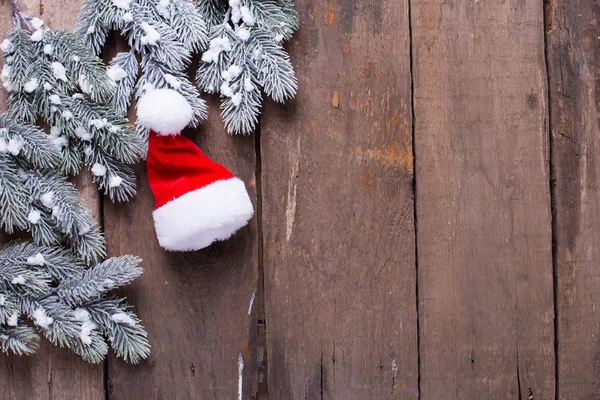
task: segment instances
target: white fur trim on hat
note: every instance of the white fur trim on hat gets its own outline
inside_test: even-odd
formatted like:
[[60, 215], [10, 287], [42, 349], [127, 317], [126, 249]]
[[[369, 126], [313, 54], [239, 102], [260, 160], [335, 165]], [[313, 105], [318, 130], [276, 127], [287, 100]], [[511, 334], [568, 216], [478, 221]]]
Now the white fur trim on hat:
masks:
[[137, 104], [137, 120], [145, 127], [154, 131], [160, 135], [177, 135], [185, 128], [192, 119], [193, 115], [193, 111], [190, 105], [184, 97], [176, 91], [169, 89], [149, 89], [140, 99]]
[[232, 236], [237, 230], [246, 225], [253, 215], [253, 206], [246, 190], [244, 183], [238, 178], [232, 178], [211, 183], [203, 188], [195, 190], [167, 203], [153, 212], [153, 216], [157, 235], [161, 247], [171, 251], [188, 251], [199, 250], [207, 247], [215, 241], [225, 240]]

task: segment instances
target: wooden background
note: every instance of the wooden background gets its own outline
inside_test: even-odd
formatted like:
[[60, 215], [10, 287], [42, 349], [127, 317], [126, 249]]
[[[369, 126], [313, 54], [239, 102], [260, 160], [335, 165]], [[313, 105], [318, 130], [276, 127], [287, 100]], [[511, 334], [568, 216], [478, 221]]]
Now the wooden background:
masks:
[[[141, 165], [138, 197], [129, 204], [116, 206], [98, 196], [86, 177], [78, 179], [84, 195], [103, 223], [111, 255], [133, 253], [144, 258], [145, 275], [124, 291], [145, 323], [153, 349], [150, 358], [136, 367], [111, 358], [103, 365], [89, 366], [67, 351], [44, 345], [35, 357], [0, 357], [0, 400], [43, 399], [341, 399], [600, 399], [600, 156], [600, 0], [472, 0], [296, 0], [302, 27], [288, 46], [301, 86], [296, 99], [283, 107], [267, 101], [256, 135], [232, 138], [223, 131], [216, 98], [209, 99], [210, 117], [200, 130], [188, 133], [208, 155], [227, 166], [246, 182], [258, 212], [250, 225], [230, 240], [198, 253], [165, 253], [157, 245], [151, 219], [153, 201]], [[78, 0], [27, 0], [22, 2], [27, 12], [41, 16], [51, 27], [72, 29], [80, 5]], [[11, 26], [11, 5], [5, 0], [0, 7], [0, 32]]]

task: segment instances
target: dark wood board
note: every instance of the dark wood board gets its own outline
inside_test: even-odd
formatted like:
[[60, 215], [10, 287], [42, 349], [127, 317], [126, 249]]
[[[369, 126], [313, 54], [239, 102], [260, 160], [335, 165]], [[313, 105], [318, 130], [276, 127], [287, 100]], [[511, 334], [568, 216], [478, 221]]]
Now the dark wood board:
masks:
[[[78, 356], [66, 349], [56, 348], [43, 338], [40, 347], [35, 355], [27, 357], [0, 354], [0, 399], [5, 400], [54, 400], [74, 399], [97, 400], [104, 399], [104, 374], [103, 365], [91, 365], [81, 360]], [[24, 0], [19, 2], [26, 13], [42, 18], [48, 26], [54, 29], [73, 29], [80, 5], [80, 0], [54, 0], [42, 1]], [[83, 198], [95, 217], [99, 218], [100, 205], [98, 192], [88, 173], [84, 173], [74, 180]], [[6, 1], [0, 5], [0, 32], [2, 41], [12, 26], [12, 6]], [[0, 103], [2, 111], [6, 110], [6, 94], [2, 88], [0, 92]]]
[[547, 37], [551, 108], [551, 119], [555, 214], [558, 329], [558, 390], [560, 399], [595, 399], [600, 397], [600, 282], [600, 192], [599, 188], [600, 164], [597, 158], [600, 151], [599, 133], [600, 69], [600, 28], [598, 19], [600, 15], [600, 4], [596, 1], [583, 1], [579, 0], [563, 4], [553, 0], [547, 3], [546, 33]]
[[[256, 218], [228, 241], [215, 244], [199, 252], [183, 253], [168, 253], [160, 248], [156, 239], [152, 217], [154, 201], [147, 183], [145, 168], [139, 166], [138, 195], [129, 203], [117, 206], [105, 201], [105, 230], [111, 254], [134, 254], [143, 258], [144, 275], [122, 292], [130, 299], [148, 332], [152, 348], [151, 357], [135, 367], [114, 359], [109, 360], [108, 386], [109, 398], [114, 400], [151, 399], [189, 400], [194, 399], [251, 399], [256, 396], [258, 382], [256, 344], [257, 331], [256, 304], [250, 305], [257, 289], [258, 263]], [[217, 99], [211, 98], [209, 102], [209, 120], [196, 130], [189, 130], [185, 133], [212, 159], [223, 164], [247, 184], [252, 200], [256, 200], [255, 157], [254, 137], [230, 136], [225, 133], [219, 114]], [[244, 368], [239, 375], [239, 355], [243, 358]], [[239, 393], [240, 378], [242, 389]]]
[[407, 1], [377, 0], [297, 0], [296, 5], [300, 14], [301, 28], [288, 46], [299, 82], [299, 94], [286, 107], [267, 102], [261, 122], [261, 151], [264, 251], [264, 267], [269, 399], [416, 399], [418, 395], [416, 288], [414, 215], [409, 22]]
[[419, 296], [421, 399], [554, 399], [555, 385], [554, 328], [551, 213], [549, 183], [549, 152], [547, 82], [544, 54], [543, 3], [535, 0], [475, 1], [466, 2], [425, 0], [411, 2], [414, 66], [417, 232]]

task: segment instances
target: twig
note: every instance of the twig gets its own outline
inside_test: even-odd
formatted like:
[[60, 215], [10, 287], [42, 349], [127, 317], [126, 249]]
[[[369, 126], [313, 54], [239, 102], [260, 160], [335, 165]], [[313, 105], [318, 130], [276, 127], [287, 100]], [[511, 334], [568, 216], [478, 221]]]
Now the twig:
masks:
[[24, 13], [22, 9], [17, 0], [9, 0], [13, 7], [13, 16], [15, 25], [22, 20], [25, 25], [30, 32], [34, 32], [36, 30], [33, 26], [30, 21], [32, 17]]

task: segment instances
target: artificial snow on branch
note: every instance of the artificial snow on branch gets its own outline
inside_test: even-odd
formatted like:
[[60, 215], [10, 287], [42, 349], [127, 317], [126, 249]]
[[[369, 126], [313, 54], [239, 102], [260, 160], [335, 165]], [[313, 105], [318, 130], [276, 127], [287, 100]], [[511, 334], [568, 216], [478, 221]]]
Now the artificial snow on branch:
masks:
[[[262, 92], [279, 103], [293, 97], [297, 89], [297, 81], [288, 55], [282, 45], [298, 28], [298, 15], [291, 0], [199, 0], [194, 3], [188, 0], [85, 0], [78, 20], [77, 33], [99, 53], [104, 45], [110, 30], [119, 30], [131, 46], [131, 52], [117, 54], [108, 68], [119, 77], [113, 103], [121, 115], [125, 115], [135, 89], [137, 99], [149, 88], [171, 88], [183, 94], [195, 112], [191, 126], [196, 126], [206, 115], [205, 103], [198, 97], [198, 92], [187, 77], [187, 69], [193, 53], [200, 53], [202, 61], [196, 76], [197, 85], [207, 93], [221, 94], [222, 100], [222, 115], [229, 133], [250, 134], [256, 126], [262, 103]], [[136, 53], [141, 55], [141, 75], [138, 80], [139, 75]]]
[[37, 30], [31, 32], [18, 25], [11, 31], [1, 47], [5, 57], [5, 65], [0, 76], [9, 95], [9, 114], [19, 120], [35, 124], [40, 117], [50, 126], [50, 136], [54, 144], [60, 150], [59, 167], [64, 174], [77, 174], [84, 164], [92, 172], [94, 181], [114, 201], [126, 201], [135, 195], [136, 186], [134, 172], [129, 165], [139, 161], [145, 152], [144, 141], [121, 115], [117, 114], [111, 105], [119, 75], [109, 69], [109, 74], [101, 61], [75, 34], [63, 31], [54, 31], [44, 26], [41, 20], [34, 18], [30, 24]]
[[[8, 234], [20, 229], [32, 232], [33, 242], [14, 242], [4, 246], [0, 252], [0, 351], [23, 355], [35, 352], [40, 339], [32, 325], [54, 344], [68, 347], [89, 362], [101, 362], [108, 351], [105, 338], [110, 341], [118, 355], [131, 362], [138, 362], [150, 353], [145, 331], [137, 318], [123, 301], [115, 301], [105, 295], [108, 291], [130, 283], [141, 274], [138, 258], [131, 256], [112, 258], [96, 265], [105, 254], [105, 243], [97, 224], [79, 196], [75, 187], [56, 171], [60, 158], [60, 152], [50, 137], [37, 128], [21, 123], [4, 114], [0, 118], [0, 225]], [[130, 319], [125, 321], [119, 316], [125, 313]]]
[[282, 103], [295, 96], [297, 89], [297, 82], [290, 59], [282, 45], [298, 28], [298, 15], [291, 0], [229, 0], [228, 4], [222, 0], [201, 0], [203, 12], [210, 30], [210, 40], [208, 48], [202, 55], [202, 62], [196, 76], [197, 84], [208, 93], [220, 93], [222, 100], [221, 108], [225, 124], [229, 133], [250, 134], [257, 124], [262, 102], [262, 92], [276, 101]]
[[[113, 99], [114, 106], [123, 117], [126, 113], [134, 90], [138, 99], [149, 88], [171, 88], [181, 93], [192, 107], [193, 113], [192, 126], [197, 126], [206, 116], [206, 106], [204, 101], [200, 99], [198, 90], [191, 84], [186, 72], [193, 53], [204, 49], [208, 39], [205, 24], [194, 4], [185, 0], [84, 0], [82, 10], [78, 19], [76, 32], [99, 54], [106, 41], [108, 31], [117, 30], [126, 38], [131, 50], [117, 55], [109, 65], [109, 73], [116, 76], [116, 89]], [[136, 54], [141, 55], [141, 76], [139, 72]], [[138, 127], [141, 133], [146, 131], [142, 128]]]

